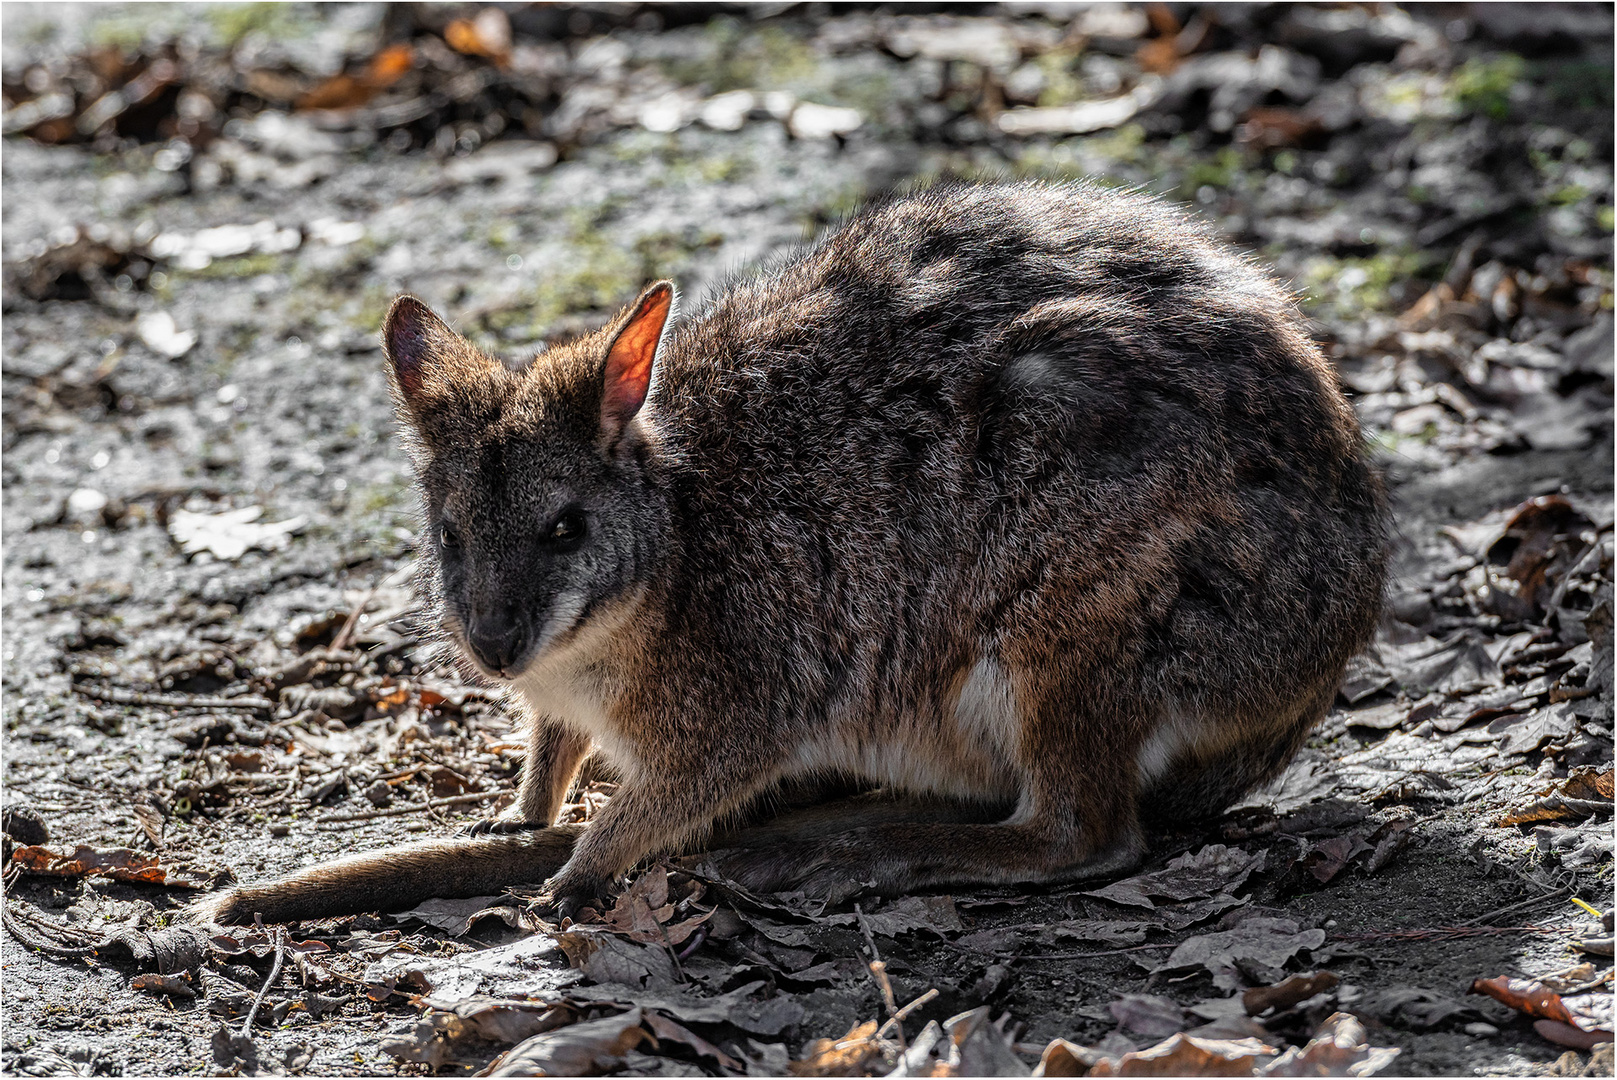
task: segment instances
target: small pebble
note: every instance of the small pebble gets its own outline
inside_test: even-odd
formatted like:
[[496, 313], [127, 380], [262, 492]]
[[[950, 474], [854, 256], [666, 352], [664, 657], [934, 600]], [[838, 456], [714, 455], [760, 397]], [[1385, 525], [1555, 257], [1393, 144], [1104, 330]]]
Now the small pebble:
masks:
[[285, 824], [275, 824], [268, 827], [269, 836], [278, 838], [287, 836], [290, 832], [290, 826]]
[[1480, 1022], [1466, 1024], [1464, 1028], [1465, 1033], [1477, 1038], [1491, 1038], [1499, 1035], [1499, 1029], [1491, 1024]]

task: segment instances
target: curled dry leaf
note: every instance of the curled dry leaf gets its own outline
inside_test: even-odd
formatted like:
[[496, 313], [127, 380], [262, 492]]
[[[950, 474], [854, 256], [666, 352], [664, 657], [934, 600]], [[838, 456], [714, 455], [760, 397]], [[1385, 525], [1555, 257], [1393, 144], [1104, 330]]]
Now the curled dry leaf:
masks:
[[575, 1024], [536, 1035], [522, 1042], [495, 1060], [485, 1075], [496, 1076], [571, 1076], [594, 1075], [612, 1071], [622, 1065], [624, 1056], [644, 1044], [655, 1048], [658, 1040], [642, 1027], [643, 1015], [638, 1007], [624, 1013]]
[[1513, 619], [1536, 620], [1542, 617], [1546, 602], [1553, 593], [1557, 583], [1581, 558], [1598, 533], [1595, 524], [1563, 495], [1546, 495], [1522, 503], [1484, 553], [1487, 578], [1484, 600], [1485, 610]]
[[659, 864], [646, 871], [618, 896], [612, 909], [601, 918], [605, 929], [642, 943], [678, 945], [686, 941], [697, 928], [714, 916], [712, 911], [703, 912], [677, 923], [670, 923], [678, 905], [669, 902], [669, 885], [667, 869]]
[[373, 57], [362, 72], [355, 74], [339, 73], [318, 85], [298, 99], [296, 107], [301, 110], [336, 110], [356, 108], [365, 104], [379, 92], [391, 86], [412, 68], [415, 60], [414, 50], [409, 44], [401, 43], [384, 48]]
[[205, 552], [220, 560], [231, 561], [238, 559], [249, 549], [257, 548], [268, 551], [281, 551], [291, 544], [291, 536], [305, 526], [307, 518], [301, 515], [278, 522], [256, 523], [263, 512], [261, 505], [213, 514], [176, 510], [169, 516], [169, 533], [187, 555], [195, 555]]
[[1203, 1039], [1182, 1034], [1177, 1034], [1152, 1047], [1126, 1054], [1116, 1059], [1105, 1058], [1095, 1064], [1087, 1074], [1092, 1077], [1123, 1076], [1238, 1076], [1259, 1074], [1258, 1062], [1276, 1055], [1276, 1049], [1255, 1039], [1225, 1040]]
[[1248, 919], [1232, 930], [1192, 937], [1180, 944], [1156, 972], [1161, 973], [1204, 967], [1212, 973], [1215, 985], [1224, 990], [1234, 989], [1243, 983], [1242, 966], [1260, 965], [1266, 968], [1280, 968], [1299, 952], [1318, 948], [1326, 941], [1324, 930], [1303, 930], [1292, 920], [1261, 917]]
[[1537, 798], [1529, 805], [1505, 815], [1500, 821], [1500, 825], [1516, 825], [1570, 819], [1579, 819], [1595, 815], [1609, 816], [1613, 813], [1614, 769], [1585, 766], [1574, 769], [1568, 777], [1540, 791]]
[[186, 1000], [193, 1000], [196, 996], [196, 990], [191, 986], [189, 977], [184, 973], [171, 975], [155, 973], [146, 973], [135, 977], [130, 984], [131, 988], [154, 994]]
[[1275, 985], [1248, 989], [1242, 996], [1242, 1004], [1248, 1016], [1257, 1016], [1272, 1008], [1279, 1012], [1335, 987], [1340, 981], [1332, 972], [1322, 971], [1305, 975], [1293, 975]]
[[935, 1045], [940, 1057], [924, 1075], [960, 1077], [993, 1076], [1028, 1076], [1030, 1069], [1014, 1052], [1012, 1039], [1006, 1028], [1012, 1022], [1008, 1013], [992, 1020], [990, 1007], [984, 1006], [950, 1017], [944, 1024], [945, 1036]]
[[1370, 1047], [1364, 1026], [1350, 1014], [1338, 1012], [1327, 1018], [1305, 1048], [1292, 1047], [1281, 1053], [1259, 1038], [1211, 1039], [1179, 1033], [1149, 1048], [1113, 1056], [1064, 1040], [1053, 1040], [1046, 1048], [1034, 1076], [1371, 1076], [1382, 1070], [1398, 1055], [1399, 1049]]
[[1153, 898], [1180, 901], [1231, 893], [1242, 885], [1253, 872], [1263, 869], [1266, 860], [1263, 853], [1253, 854], [1223, 845], [1209, 845], [1194, 854], [1187, 853], [1170, 861], [1163, 870], [1135, 876], [1083, 894], [1126, 905], [1151, 909], [1157, 906]]
[[1560, 1044], [1585, 1048], [1600, 1042], [1613, 1041], [1613, 996], [1608, 993], [1592, 993], [1563, 997], [1539, 981], [1501, 976], [1490, 979], [1477, 979], [1471, 984], [1470, 992], [1489, 996], [1518, 1011], [1551, 1024], [1542, 1027], [1534, 1025], [1545, 1037]]
[[1300, 1050], [1294, 1047], [1264, 1066], [1261, 1075], [1293, 1077], [1320, 1076], [1371, 1076], [1386, 1068], [1401, 1053], [1398, 1048], [1370, 1047], [1364, 1025], [1349, 1013], [1337, 1012], [1325, 1020], [1313, 1040]]
[[679, 1043], [686, 1046], [699, 1055], [709, 1058], [724, 1068], [736, 1072], [744, 1071], [743, 1064], [720, 1049], [715, 1045], [659, 1012], [647, 1011], [644, 1015], [645, 1024], [659, 1041]]
[[487, 57], [501, 67], [509, 62], [512, 45], [512, 31], [508, 16], [503, 10], [492, 6], [483, 9], [472, 19], [455, 19], [448, 24], [444, 32], [444, 41], [459, 53]]
[[879, 1025], [874, 1020], [855, 1025], [840, 1039], [821, 1038], [809, 1043], [799, 1060], [788, 1063], [787, 1072], [794, 1077], [866, 1076], [872, 1062], [881, 1057], [881, 1049], [874, 1037]]
[[64, 877], [103, 876], [114, 880], [192, 889], [205, 889], [230, 880], [232, 876], [226, 868], [186, 864], [166, 863], [159, 856], [123, 848], [99, 849], [86, 845], [77, 845], [71, 852], [43, 845], [30, 845], [13, 850], [10, 864], [30, 873]]

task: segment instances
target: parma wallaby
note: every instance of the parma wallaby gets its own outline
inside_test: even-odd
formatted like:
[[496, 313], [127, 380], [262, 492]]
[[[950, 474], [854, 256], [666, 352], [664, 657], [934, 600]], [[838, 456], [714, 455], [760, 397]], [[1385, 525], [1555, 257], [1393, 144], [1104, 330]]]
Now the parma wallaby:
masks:
[[[658, 281], [607, 326], [513, 370], [477, 351], [412, 297], [396, 301], [383, 329], [392, 386], [423, 494], [429, 588], [447, 634], [486, 678], [509, 687], [532, 728], [516, 813], [477, 835], [359, 857], [217, 898], [204, 911], [217, 919], [296, 918], [543, 880], [564, 912], [604, 894], [646, 855], [719, 843], [709, 831], [759, 814], [782, 784], [821, 779], [879, 787], [880, 793], [726, 838], [725, 871], [747, 886], [833, 895], [979, 883], [1041, 883], [1119, 871], [1142, 856], [1142, 816], [1172, 823], [1215, 813], [1283, 767], [1331, 703], [1346, 661], [1370, 638], [1382, 594], [1384, 501], [1353, 414], [1285, 290], [1180, 212], [1151, 198], [1090, 185], [942, 186], [868, 207], [791, 260], [735, 284], [677, 325], [672, 284]], [[622, 787], [589, 826], [549, 829], [584, 757], [593, 747], [618, 771]]]

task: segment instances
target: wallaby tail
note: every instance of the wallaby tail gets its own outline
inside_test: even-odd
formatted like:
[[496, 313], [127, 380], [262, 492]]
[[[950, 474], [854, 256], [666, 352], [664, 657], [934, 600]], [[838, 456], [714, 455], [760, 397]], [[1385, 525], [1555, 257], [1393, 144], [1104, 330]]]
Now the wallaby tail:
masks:
[[221, 891], [194, 903], [187, 913], [192, 920], [228, 925], [252, 923], [256, 915], [267, 923], [281, 923], [369, 911], [402, 911], [432, 898], [459, 898], [496, 894], [515, 883], [540, 883], [554, 875], [569, 858], [583, 826], [555, 826], [515, 835], [430, 840], [324, 862], [268, 882]]
[[[203, 898], [188, 909], [190, 919], [226, 925], [252, 923], [256, 915], [269, 924], [373, 911], [400, 911], [432, 899], [493, 895], [514, 884], [543, 882], [554, 875], [569, 858], [584, 825], [559, 825], [513, 835], [429, 840], [320, 863], [268, 882], [234, 888]], [[876, 791], [819, 804], [793, 805], [809, 796], [806, 791], [786, 791], [740, 815], [709, 838], [712, 848], [774, 848], [786, 865], [801, 857], [801, 844], [851, 830], [900, 822], [983, 823], [999, 820], [1012, 811], [1013, 805], [892, 796]], [[822, 784], [818, 793], [842, 794], [848, 785]]]

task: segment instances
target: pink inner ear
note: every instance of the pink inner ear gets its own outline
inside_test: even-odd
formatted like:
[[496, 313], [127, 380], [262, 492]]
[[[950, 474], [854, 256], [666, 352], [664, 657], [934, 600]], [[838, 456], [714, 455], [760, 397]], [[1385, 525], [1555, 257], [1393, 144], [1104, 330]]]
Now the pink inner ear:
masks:
[[673, 292], [670, 286], [664, 284], [653, 288], [643, 298], [628, 323], [613, 342], [608, 355], [603, 389], [602, 424], [609, 434], [615, 436], [641, 408], [648, 391], [658, 344], [670, 310]]
[[400, 385], [407, 396], [413, 396], [421, 390], [424, 369], [431, 347], [429, 328], [437, 319], [429, 310], [415, 298], [406, 296], [398, 299], [389, 311], [383, 330], [384, 345]]

